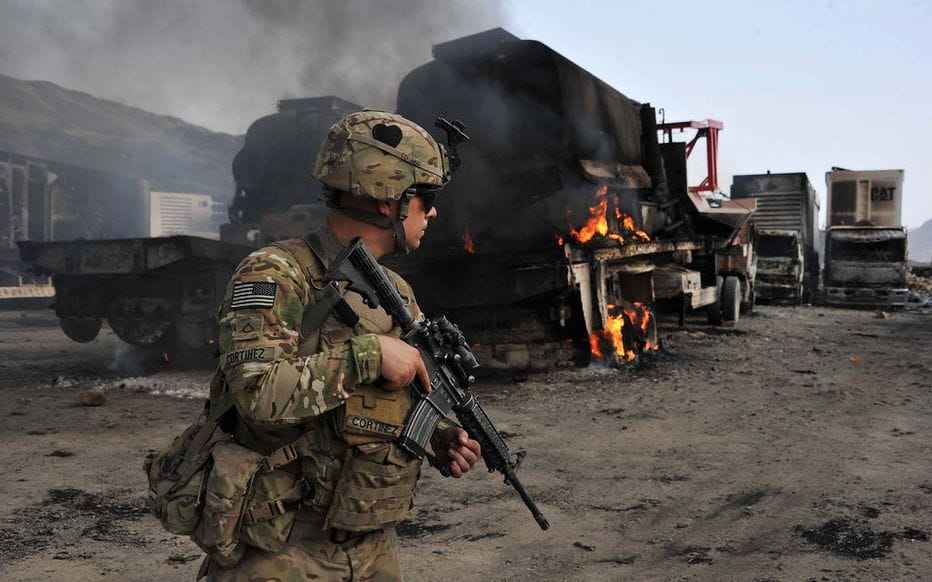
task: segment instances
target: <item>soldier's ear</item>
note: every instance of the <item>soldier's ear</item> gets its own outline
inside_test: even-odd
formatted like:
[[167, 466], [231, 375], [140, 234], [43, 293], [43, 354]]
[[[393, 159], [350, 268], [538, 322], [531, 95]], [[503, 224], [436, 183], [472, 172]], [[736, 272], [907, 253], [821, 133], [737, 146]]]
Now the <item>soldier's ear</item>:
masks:
[[378, 200], [378, 210], [381, 215], [388, 217], [393, 217], [397, 215], [398, 209], [397, 211], [398, 204], [393, 201], [386, 201]]

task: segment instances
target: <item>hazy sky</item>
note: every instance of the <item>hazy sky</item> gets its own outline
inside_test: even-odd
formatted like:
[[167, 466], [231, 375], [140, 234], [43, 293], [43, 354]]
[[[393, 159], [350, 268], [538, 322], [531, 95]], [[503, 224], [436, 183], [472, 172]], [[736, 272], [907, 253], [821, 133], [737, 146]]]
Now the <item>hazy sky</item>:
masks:
[[857, 170], [905, 168], [903, 221], [908, 227], [917, 227], [932, 217], [932, 22], [932, 4], [929, 0], [728, 2], [720, 1], [615, 2], [575, 0], [525, 2], [514, 0], [506, 4], [515, 35], [541, 40], [633, 99], [665, 108], [667, 121], [713, 118], [724, 122], [719, 155], [720, 188], [727, 193], [733, 174], [806, 171], [821, 198], [824, 217], [825, 172], [834, 166]]
[[853, 169], [905, 169], [904, 224], [915, 228], [932, 217], [932, 169], [927, 141], [932, 135], [932, 0], [834, 1], [725, 2], [717, 0], [649, 2], [558, 0], [0, 0], [0, 73], [27, 79], [42, 79], [160, 113], [171, 114], [215, 130], [241, 134], [256, 117], [273, 112], [278, 98], [334, 94], [371, 106], [390, 107], [394, 90], [403, 73], [430, 59], [430, 44], [500, 25], [522, 38], [540, 40], [635, 100], [665, 108], [667, 121], [713, 118], [725, 123], [720, 145], [720, 188], [727, 193], [733, 174], [806, 171], [824, 203], [824, 174], [832, 165]]

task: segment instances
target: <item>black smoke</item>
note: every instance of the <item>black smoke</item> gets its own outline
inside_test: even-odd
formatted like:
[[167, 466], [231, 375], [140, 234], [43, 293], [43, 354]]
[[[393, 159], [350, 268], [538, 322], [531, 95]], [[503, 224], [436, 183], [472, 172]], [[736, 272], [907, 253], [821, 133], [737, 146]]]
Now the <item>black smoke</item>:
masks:
[[366, 106], [392, 110], [399, 81], [411, 69], [431, 59], [431, 45], [497, 26], [507, 26], [502, 0], [84, 0], [0, 0], [0, 73], [24, 79], [44, 80], [159, 113], [169, 114], [220, 132], [242, 133], [253, 119], [272, 112], [278, 98], [333, 94]]

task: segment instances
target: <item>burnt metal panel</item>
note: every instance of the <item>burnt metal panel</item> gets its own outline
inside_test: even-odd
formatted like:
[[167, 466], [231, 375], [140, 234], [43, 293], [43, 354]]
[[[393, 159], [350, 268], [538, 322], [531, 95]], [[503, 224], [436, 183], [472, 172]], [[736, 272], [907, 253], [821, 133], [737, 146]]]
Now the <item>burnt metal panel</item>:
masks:
[[826, 286], [824, 290], [826, 305], [853, 305], [874, 307], [879, 306], [905, 306], [908, 299], [908, 290], [905, 286], [892, 288], [844, 287]]
[[902, 226], [901, 218], [904, 175], [904, 170], [881, 170], [855, 171], [836, 168], [826, 174], [827, 195], [828, 203], [827, 222], [828, 226], [869, 226], [898, 227]]
[[51, 215], [49, 186], [50, 176], [48, 168], [42, 163], [28, 162], [26, 166], [27, 211], [26, 234], [29, 240], [49, 240], [51, 233], [50, 219]]
[[[622, 179], [608, 179], [626, 211], [640, 221], [641, 202], [650, 195], [650, 187], [643, 178], [635, 180], [624, 178], [643, 174], [642, 143], [641, 106], [543, 44], [535, 41], [517, 40], [509, 35], [492, 34], [462, 39], [435, 49], [435, 60], [409, 73], [400, 84], [397, 101], [398, 112], [431, 130], [438, 140], [445, 141], [443, 133], [432, 126], [439, 115], [463, 121], [472, 140], [458, 148], [464, 163], [437, 201], [438, 218], [421, 247], [421, 256], [446, 256], [463, 246], [461, 238], [468, 230], [479, 251], [528, 250], [552, 245], [556, 235], [567, 233], [569, 227], [584, 223], [599, 185], [581, 168], [581, 160], [587, 160], [590, 168], [600, 163], [625, 168]], [[625, 188], [625, 183], [644, 187]]]
[[905, 263], [870, 262], [856, 261], [831, 261], [832, 283], [843, 287], [849, 284], [856, 284], [866, 286], [871, 286], [889, 284], [895, 286], [905, 281], [908, 268]]
[[146, 239], [127, 239], [59, 242], [44, 242], [24, 241], [19, 243], [21, 259], [32, 264], [39, 270], [70, 275], [101, 275], [138, 274], [180, 263], [192, 259], [235, 263], [254, 249], [249, 247], [189, 236], [175, 236]]
[[731, 197], [736, 200], [752, 198], [757, 199], [757, 210], [751, 220], [756, 229], [795, 230], [802, 233], [806, 259], [813, 265], [818, 265], [816, 249], [818, 245], [817, 225], [819, 206], [815, 191], [805, 173], [780, 173], [776, 174], [734, 175], [731, 190]]
[[831, 231], [831, 238], [836, 241], [847, 241], [863, 243], [869, 243], [893, 240], [904, 240], [907, 238], [906, 231], [901, 229], [886, 229], [858, 228], [846, 229], [848, 228], [833, 228]]

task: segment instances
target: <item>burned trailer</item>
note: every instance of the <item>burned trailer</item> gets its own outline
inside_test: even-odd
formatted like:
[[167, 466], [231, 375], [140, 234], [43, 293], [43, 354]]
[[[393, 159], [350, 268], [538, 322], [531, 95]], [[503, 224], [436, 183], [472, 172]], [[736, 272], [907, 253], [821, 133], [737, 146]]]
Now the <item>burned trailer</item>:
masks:
[[220, 226], [220, 241], [194, 236], [139, 237], [108, 240], [28, 241], [19, 243], [22, 260], [32, 263], [35, 272], [51, 276], [55, 289], [54, 308], [65, 334], [78, 343], [94, 340], [105, 320], [117, 336], [128, 344], [156, 348], [172, 360], [195, 364], [211, 364], [218, 331], [215, 311], [222, 300], [231, 271], [249, 252], [276, 240], [303, 236], [320, 222], [326, 211], [319, 201], [320, 188], [316, 182], [308, 178], [322, 139], [334, 122], [360, 107], [333, 96], [279, 101], [278, 112], [255, 121], [247, 131], [242, 150], [236, 155], [231, 168], [238, 188], [228, 211], [230, 223]]
[[[538, 367], [587, 363], [608, 346], [624, 360], [657, 345], [655, 322], [647, 306], [661, 299], [686, 299], [690, 306], [702, 307], [717, 300], [715, 256], [728, 241], [733, 228], [699, 213], [712, 208], [702, 196], [691, 199], [686, 187], [685, 150], [661, 152], [654, 108], [628, 98], [540, 42], [521, 40], [500, 29], [434, 46], [434, 60], [411, 72], [399, 84], [398, 113], [430, 128], [438, 116], [460, 119], [472, 140], [459, 148], [463, 164], [437, 201], [439, 214], [415, 259], [395, 258], [389, 264], [411, 281], [426, 312], [446, 314], [462, 327], [487, 364], [514, 367]], [[666, 167], [675, 162], [681, 179], [672, 185]], [[433, 132], [442, 141], [442, 131]]]
[[39, 243], [28, 241], [19, 243], [23, 260], [33, 263], [37, 271], [51, 275], [55, 291], [54, 308], [64, 332], [70, 339], [82, 343], [92, 341], [98, 334], [104, 319], [119, 338], [132, 345], [159, 347], [173, 358], [192, 361], [213, 351], [217, 335], [213, 314], [224, 293], [228, 276], [232, 269], [252, 248], [197, 237], [176, 236], [168, 237]]

